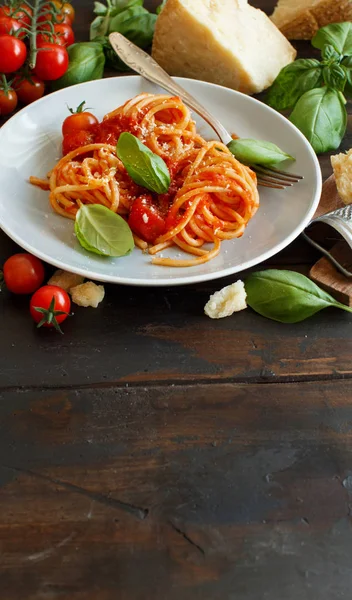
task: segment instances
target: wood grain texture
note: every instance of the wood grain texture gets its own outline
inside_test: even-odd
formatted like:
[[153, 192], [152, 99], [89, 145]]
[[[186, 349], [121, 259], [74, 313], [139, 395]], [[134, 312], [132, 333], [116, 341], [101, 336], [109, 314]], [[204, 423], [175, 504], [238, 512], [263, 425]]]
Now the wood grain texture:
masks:
[[[213, 321], [203, 316], [203, 307], [211, 293], [234, 280], [230, 279], [183, 288], [145, 289], [106, 285], [106, 300], [97, 310], [76, 308], [74, 317], [65, 323], [65, 336], [34, 329], [27, 314], [28, 299], [0, 293], [2, 324], [0, 341], [0, 600], [344, 600], [350, 597], [351, 580], [352, 432], [352, 322], [349, 314], [330, 309], [301, 324], [289, 327], [265, 320], [248, 310], [225, 320]], [[291, 268], [307, 274], [319, 255], [301, 239], [262, 266]], [[87, 39], [94, 2], [75, 0], [77, 39]], [[17, 251], [14, 243], [0, 234], [0, 261]], [[349, 105], [349, 128], [341, 150], [352, 147], [352, 111]], [[307, 42], [296, 44], [301, 57], [317, 55]], [[319, 157], [325, 179], [331, 175], [329, 154]], [[256, 0], [252, 4], [272, 13], [274, 0]], [[145, 1], [146, 7], [155, 8], [160, 1]]]
[[0, 410], [1, 477], [0, 580], [3, 598], [86, 600], [151, 599], [253, 600], [258, 598], [335, 600], [347, 597], [350, 584], [349, 554], [351, 534], [350, 512], [351, 490], [351, 381], [324, 384], [159, 386], [41, 392], [9, 393], [3, 395]]

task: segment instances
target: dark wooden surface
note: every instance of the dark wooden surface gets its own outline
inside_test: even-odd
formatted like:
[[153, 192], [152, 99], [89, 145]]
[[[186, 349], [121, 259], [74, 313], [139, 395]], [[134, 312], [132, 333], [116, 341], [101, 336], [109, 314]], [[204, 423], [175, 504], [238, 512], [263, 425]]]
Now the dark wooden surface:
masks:
[[[208, 295], [229, 280], [182, 288], [150, 289], [106, 286], [106, 300], [98, 310], [79, 309], [65, 327], [65, 336], [33, 328], [27, 315], [27, 301], [1, 293], [0, 380], [0, 596], [2, 600], [335, 600], [351, 598], [352, 504], [352, 320], [347, 313], [329, 310], [299, 325], [286, 326], [267, 321], [248, 310], [229, 319], [214, 322], [201, 314]], [[307, 271], [318, 257], [299, 239], [267, 264]], [[78, 38], [86, 39], [92, 2], [76, 0]], [[0, 254], [4, 261], [17, 247], [1, 233]], [[320, 158], [325, 178], [331, 173], [328, 155]], [[270, 0], [252, 3], [269, 11], [275, 3]], [[343, 150], [352, 146], [351, 119]], [[312, 55], [309, 44], [299, 44], [301, 55]]]

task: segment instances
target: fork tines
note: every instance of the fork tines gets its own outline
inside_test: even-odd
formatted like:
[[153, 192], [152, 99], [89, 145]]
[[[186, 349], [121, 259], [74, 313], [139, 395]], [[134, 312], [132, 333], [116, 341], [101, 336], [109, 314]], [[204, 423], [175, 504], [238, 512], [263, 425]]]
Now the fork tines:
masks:
[[271, 187], [275, 189], [285, 189], [286, 187], [290, 187], [294, 184], [297, 183], [303, 179], [303, 176], [287, 172], [272, 168], [265, 168], [258, 165], [251, 166], [252, 170], [256, 172], [258, 181], [258, 185], [266, 187]]

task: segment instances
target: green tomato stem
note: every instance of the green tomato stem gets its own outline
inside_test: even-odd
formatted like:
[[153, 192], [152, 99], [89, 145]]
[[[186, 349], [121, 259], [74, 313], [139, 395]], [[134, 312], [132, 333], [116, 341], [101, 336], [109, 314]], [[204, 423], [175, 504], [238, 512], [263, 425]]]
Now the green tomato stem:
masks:
[[37, 22], [41, 6], [42, 0], [33, 0], [33, 15], [31, 21], [30, 32], [29, 34], [30, 48], [29, 65], [30, 69], [34, 69], [36, 65], [37, 53], [38, 52], [37, 47]]

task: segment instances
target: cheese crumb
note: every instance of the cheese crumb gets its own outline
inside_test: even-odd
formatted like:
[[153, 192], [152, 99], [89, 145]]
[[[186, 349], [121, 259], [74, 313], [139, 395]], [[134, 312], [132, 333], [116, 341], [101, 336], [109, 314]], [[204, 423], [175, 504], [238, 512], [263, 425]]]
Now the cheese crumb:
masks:
[[231, 316], [234, 312], [238, 312], [247, 308], [246, 298], [247, 296], [245, 289], [244, 284], [240, 279], [235, 283], [225, 287], [219, 291], [215, 292], [210, 298], [204, 309], [206, 315], [213, 319], [217, 319]]
[[80, 275], [64, 271], [65, 270], [57, 269], [48, 281], [48, 285], [54, 285], [60, 287], [68, 292], [74, 287], [83, 283], [84, 277]]
[[105, 290], [103, 286], [99, 285], [99, 286], [92, 282], [88, 282], [76, 286], [70, 290], [71, 295], [73, 303], [83, 307], [91, 307], [96, 308], [99, 304], [104, 298], [105, 294]]
[[331, 157], [331, 163], [334, 171], [338, 192], [341, 199], [345, 204], [352, 204], [352, 148], [346, 154], [342, 153]]

